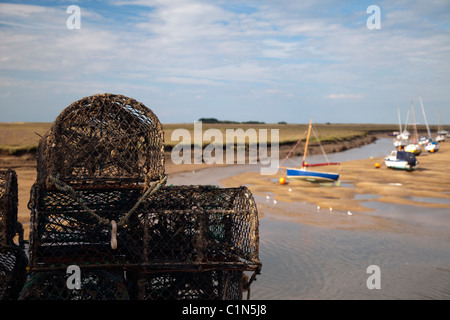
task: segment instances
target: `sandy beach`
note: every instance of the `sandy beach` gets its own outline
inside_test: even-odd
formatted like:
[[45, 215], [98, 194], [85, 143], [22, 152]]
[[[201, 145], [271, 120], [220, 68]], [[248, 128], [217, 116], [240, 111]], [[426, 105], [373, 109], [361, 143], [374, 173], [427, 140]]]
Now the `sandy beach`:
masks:
[[[270, 197], [270, 200], [259, 202], [259, 208], [279, 215], [289, 216], [303, 223], [332, 228], [401, 231], [405, 227], [397, 221], [382, 218], [369, 214], [375, 210], [363, 205], [363, 202], [374, 201], [381, 203], [392, 204], [410, 205], [425, 208], [450, 208], [450, 174], [448, 167], [450, 160], [450, 143], [442, 143], [439, 152], [432, 154], [425, 152], [418, 156], [419, 168], [414, 171], [395, 170], [387, 168], [384, 163], [384, 158], [376, 158], [343, 162], [338, 166], [319, 167], [319, 170], [336, 172], [340, 173], [340, 182], [336, 184], [320, 184], [306, 181], [288, 180], [286, 184], [282, 185], [278, 182], [279, 177], [285, 177], [285, 171], [281, 170], [274, 176], [264, 176], [257, 172], [248, 172], [221, 180], [222, 185], [229, 187], [244, 184], [249, 187], [255, 196]], [[318, 211], [334, 213], [332, 220], [329, 215], [310, 214]], [[278, 202], [277, 206], [273, 206], [273, 200]], [[375, 167], [376, 162], [380, 164], [380, 168]], [[353, 219], [348, 219], [349, 211]], [[298, 210], [298, 206], [303, 206], [302, 210]], [[362, 215], [358, 213], [369, 213]]]
[[[268, 193], [273, 193], [276, 200], [291, 202], [306, 201], [324, 208], [333, 208], [338, 210], [367, 211], [365, 207], [361, 207], [355, 197], [357, 195], [371, 194], [380, 196], [376, 201], [404, 204], [410, 204], [427, 207], [433, 207], [450, 208], [450, 204], [421, 201], [413, 201], [407, 197], [428, 197], [450, 199], [450, 174], [448, 167], [450, 160], [450, 143], [442, 143], [440, 151], [435, 154], [424, 153], [417, 157], [420, 163], [418, 169], [414, 171], [395, 170], [385, 167], [383, 158], [377, 158], [344, 162], [337, 166], [329, 166], [324, 170], [323, 167], [317, 170], [339, 172], [341, 181], [352, 187], [345, 187], [337, 185], [323, 185], [305, 181], [289, 180], [283, 185], [277, 182], [279, 178], [284, 177], [285, 171], [281, 170], [275, 176], [264, 176], [254, 172], [245, 173], [222, 181], [226, 186], [234, 186], [240, 184], [248, 185], [255, 194], [264, 195]], [[376, 162], [380, 164], [380, 168], [375, 167]]]

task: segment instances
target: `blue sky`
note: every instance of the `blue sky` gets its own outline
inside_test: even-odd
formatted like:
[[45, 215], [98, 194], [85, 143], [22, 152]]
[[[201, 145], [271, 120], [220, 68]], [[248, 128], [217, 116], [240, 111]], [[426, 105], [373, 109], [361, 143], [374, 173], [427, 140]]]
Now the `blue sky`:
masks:
[[[450, 0], [418, 1], [299, 1], [293, 0], [271, 1], [267, 0], [249, 1], [154, 0], [146, 1], [56, 1], [0, 1], [0, 122], [29, 121], [53, 121], [61, 110], [82, 97], [105, 92], [118, 93], [132, 97], [148, 106], [165, 123], [192, 122], [202, 117], [213, 117], [224, 120], [305, 123], [311, 118], [316, 122], [347, 123], [398, 123], [397, 108], [401, 111], [404, 120], [413, 100], [418, 122], [423, 123], [419, 101], [421, 95], [429, 123], [450, 123]], [[81, 8], [81, 30], [70, 30], [65, 26], [69, 15], [66, 10], [70, 4]], [[365, 9], [374, 4], [381, 9], [381, 30], [369, 30], [365, 23], [370, 16]]]

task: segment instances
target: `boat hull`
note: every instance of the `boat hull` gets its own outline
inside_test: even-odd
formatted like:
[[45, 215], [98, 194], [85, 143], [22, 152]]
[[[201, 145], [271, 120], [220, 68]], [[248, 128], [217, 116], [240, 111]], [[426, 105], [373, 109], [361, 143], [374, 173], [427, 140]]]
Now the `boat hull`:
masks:
[[404, 147], [404, 149], [406, 152], [410, 152], [416, 155], [420, 155], [422, 151], [422, 150], [419, 144], [411, 144]]
[[315, 171], [311, 171], [300, 169], [291, 168], [290, 170], [288, 167], [287, 172], [287, 178], [290, 179], [299, 179], [317, 182], [322, 182], [337, 181], [339, 178], [339, 174], [331, 173], [319, 172]]
[[393, 169], [404, 170], [411, 171], [416, 169], [417, 167], [417, 165], [413, 166], [409, 164], [408, 163], [407, 161], [393, 160], [387, 158], [386, 157], [385, 162], [386, 167]]
[[411, 171], [416, 169], [419, 163], [416, 158], [414, 154], [409, 152], [393, 150], [389, 156], [385, 157], [385, 163], [386, 167], [393, 169], [397, 169]]
[[428, 142], [430, 143], [426, 144], [425, 149], [429, 152], [431, 153], [436, 152], [439, 150], [439, 144], [435, 142]]

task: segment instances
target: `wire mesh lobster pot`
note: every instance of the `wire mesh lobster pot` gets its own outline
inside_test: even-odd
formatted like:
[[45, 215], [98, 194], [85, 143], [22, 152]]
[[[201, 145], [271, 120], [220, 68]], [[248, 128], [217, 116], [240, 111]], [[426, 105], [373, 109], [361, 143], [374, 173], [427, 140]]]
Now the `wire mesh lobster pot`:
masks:
[[[74, 199], [71, 194], [63, 191], [42, 189], [35, 185], [33, 196], [31, 217], [32, 227], [30, 234], [30, 244], [31, 266], [33, 270], [40, 270], [63, 269], [70, 265], [116, 268], [127, 266], [136, 266], [143, 263], [142, 252], [143, 247], [142, 238], [144, 233], [142, 224], [138, 217], [142, 209], [138, 209], [135, 213], [127, 218], [126, 222], [122, 220], [141, 196], [141, 189], [95, 189], [79, 190], [77, 194], [80, 200]], [[116, 238], [119, 239], [117, 247], [111, 246], [112, 232], [112, 220], [120, 223], [116, 231]], [[79, 203], [83, 203], [84, 207]]]
[[[244, 271], [259, 272], [261, 265], [259, 258], [259, 227], [256, 204], [248, 188], [219, 188], [212, 186], [164, 186], [156, 193], [144, 200], [132, 215], [125, 214], [140, 197], [139, 190], [132, 189], [86, 190], [80, 191], [84, 204], [105, 220], [100, 221], [85, 210], [69, 195], [61, 191], [35, 190], [36, 201], [32, 211], [33, 231], [31, 241], [31, 270], [35, 272], [64, 270], [71, 264], [98, 270], [128, 270], [139, 285], [138, 299], [170, 298], [175, 299], [201, 298], [216, 299], [239, 299], [242, 291], [237, 289]], [[111, 218], [119, 221], [115, 236], [118, 245], [113, 249], [112, 242]]]
[[232, 188], [218, 188], [214, 186], [169, 186], [160, 189], [156, 196], [149, 198], [143, 206], [144, 214], [142, 218], [146, 234], [144, 235], [146, 264], [152, 268], [179, 268], [205, 265], [231, 269], [235, 268], [250, 270], [259, 265], [259, 229], [256, 205], [250, 191], [246, 187]]
[[[160, 188], [153, 196], [149, 197], [130, 215], [129, 211], [138, 202], [141, 195], [138, 189], [93, 189], [78, 191], [80, 197], [78, 201], [63, 191], [34, 188], [34, 200], [32, 204], [31, 265], [33, 269], [53, 269], [64, 268], [72, 264], [96, 267], [107, 266], [141, 266], [164, 269], [169, 267], [177, 269], [189, 266], [214, 265], [225, 268], [238, 268], [251, 269], [259, 264], [258, 249], [259, 242], [257, 208], [250, 192], [246, 187], [234, 188], [219, 188], [212, 186], [166, 186]], [[114, 237], [118, 246], [112, 247], [112, 221], [116, 221], [117, 227]], [[80, 205], [81, 200], [86, 207], [95, 212], [95, 217]]]
[[[16, 299], [26, 278], [26, 270], [27, 260], [23, 248], [23, 232], [22, 225], [17, 221], [18, 195], [17, 175], [15, 171], [11, 170], [0, 170], [0, 300], [5, 300]], [[16, 236], [18, 236], [18, 244], [15, 243]]]
[[[112, 286], [110, 290], [102, 287], [102, 293], [112, 299], [126, 298], [120, 293], [116, 296], [108, 295], [125, 282], [129, 299], [236, 299], [241, 297], [244, 271], [253, 272], [253, 277], [243, 286], [248, 286], [260, 270], [259, 251], [258, 215], [253, 196], [247, 188], [220, 188], [209, 186], [165, 186], [166, 177], [164, 170], [164, 138], [161, 124], [149, 109], [132, 99], [118, 95], [104, 94], [81, 99], [64, 110], [54, 123], [51, 129], [40, 141], [38, 152], [38, 177], [32, 189], [29, 205], [31, 212], [30, 243], [30, 275], [21, 296], [25, 299], [44, 298], [82, 299], [95, 297], [91, 292], [68, 294], [66, 289], [54, 288], [54, 283], [63, 284], [64, 272], [68, 266], [76, 265], [84, 269], [94, 282]], [[126, 274], [127, 277], [113, 284], [108, 278], [111, 274]], [[100, 279], [99, 274], [106, 275], [105, 281]]]
[[[58, 268], [70, 264], [109, 266], [113, 263], [117, 267], [140, 264], [140, 255], [135, 252], [140, 249], [139, 240], [139, 222], [132, 214], [143, 200], [152, 192], [165, 183], [164, 160], [164, 135], [162, 126], [155, 114], [141, 103], [125, 96], [106, 93], [83, 98], [64, 109], [56, 119], [48, 133], [40, 140], [37, 159], [37, 180], [33, 188], [29, 206], [31, 213], [30, 243], [31, 265], [33, 269]], [[117, 231], [127, 248], [111, 248], [110, 241], [115, 221], [119, 223]]]
[[[146, 261], [138, 276], [139, 299], [241, 299], [244, 286], [249, 285], [261, 268], [259, 257], [259, 225], [256, 205], [250, 192], [246, 187], [234, 188], [219, 188], [212, 186], [169, 186], [161, 189], [157, 196], [149, 199], [145, 204], [145, 212], [144, 221], [146, 233], [144, 237]], [[253, 275], [250, 282], [245, 281], [244, 271], [252, 271]]]
[[[214, 186], [169, 186], [161, 189], [157, 196], [151, 198], [145, 203], [144, 228], [146, 233], [144, 237], [146, 262], [138, 273], [138, 299], [241, 299], [244, 292], [261, 268], [259, 257], [259, 225], [256, 205], [252, 195], [246, 187], [234, 188], [218, 188]], [[253, 272], [251, 280], [245, 280], [244, 270]]]
[[38, 173], [37, 182], [41, 185], [51, 186], [55, 179], [73, 186], [79, 185], [124, 184], [142, 185], [151, 181], [160, 180], [164, 177], [164, 134], [162, 126], [155, 114], [147, 107], [133, 99], [125, 96], [106, 93], [83, 98], [64, 109], [54, 122], [50, 130], [40, 141], [38, 152]]

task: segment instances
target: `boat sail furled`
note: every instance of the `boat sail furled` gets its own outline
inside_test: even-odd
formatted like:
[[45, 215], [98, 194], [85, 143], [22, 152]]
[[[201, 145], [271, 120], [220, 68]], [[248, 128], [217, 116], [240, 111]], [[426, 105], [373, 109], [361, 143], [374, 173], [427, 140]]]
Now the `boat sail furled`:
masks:
[[[304, 149], [302, 164], [300, 168], [279, 167], [287, 170], [287, 179], [301, 179], [314, 182], [333, 182], [339, 180], [339, 173], [334, 173], [324, 172], [313, 170], [309, 170], [308, 168], [321, 166], [332, 165], [339, 165], [340, 163], [333, 162], [329, 162], [323, 163], [309, 164], [305, 161], [311, 132], [312, 126], [312, 119], [309, 124], [306, 142]], [[326, 156], [322, 148], [325, 158]]]

